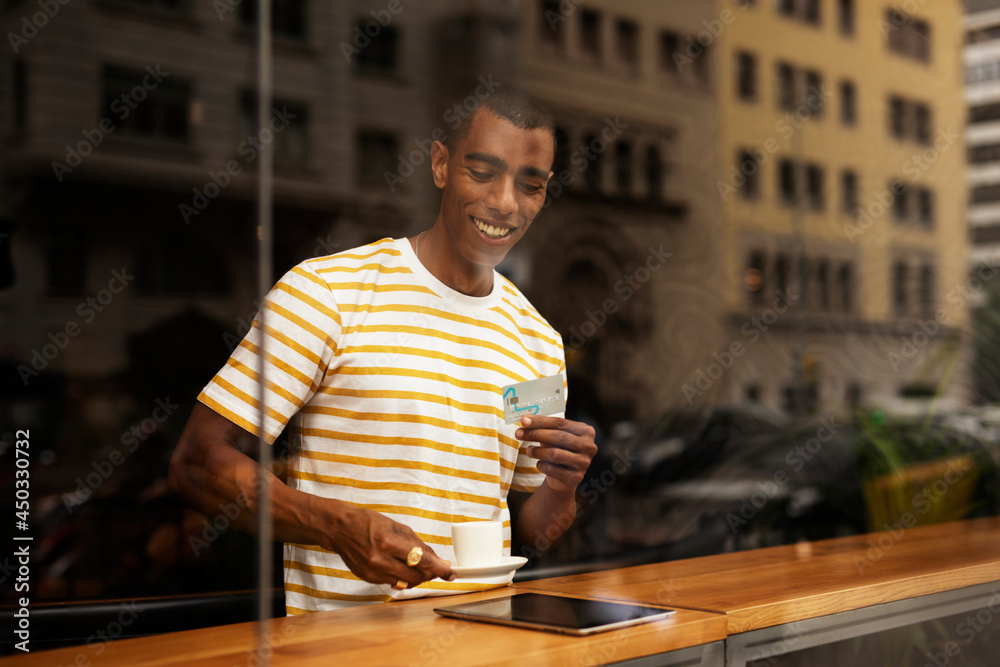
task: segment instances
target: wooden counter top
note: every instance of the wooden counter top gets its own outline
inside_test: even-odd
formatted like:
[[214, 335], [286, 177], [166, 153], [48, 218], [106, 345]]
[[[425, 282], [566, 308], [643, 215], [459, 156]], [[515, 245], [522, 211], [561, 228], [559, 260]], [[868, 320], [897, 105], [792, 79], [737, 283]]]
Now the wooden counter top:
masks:
[[[475, 666], [525, 664], [545, 665], [598, 664], [635, 658], [725, 640], [727, 623], [722, 615], [683, 609], [670, 619], [585, 637], [579, 637], [444, 618], [432, 612], [433, 607], [509, 596], [523, 591], [508, 587], [470, 594], [390, 603], [270, 620], [268, 634], [273, 638], [273, 664], [302, 665], [471, 665]], [[255, 623], [243, 623], [94, 645], [23, 654], [0, 664], [52, 667], [56, 666], [125, 665], [132, 667], [226, 665], [256, 665], [256, 656], [249, 652], [255, 641]]]
[[741, 552], [519, 583], [517, 589], [556, 592], [696, 609], [727, 614], [729, 635], [834, 613], [1000, 580], [1000, 516], [964, 521]]

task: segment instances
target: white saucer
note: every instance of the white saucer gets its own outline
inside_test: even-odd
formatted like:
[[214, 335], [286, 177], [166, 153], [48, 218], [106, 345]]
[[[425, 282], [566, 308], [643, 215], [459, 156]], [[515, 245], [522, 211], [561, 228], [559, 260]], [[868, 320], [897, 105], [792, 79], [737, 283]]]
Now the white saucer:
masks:
[[527, 558], [521, 557], [512, 557], [508, 556], [502, 558], [500, 562], [495, 564], [482, 566], [464, 566], [452, 565], [452, 570], [455, 574], [457, 578], [464, 578], [498, 576], [511, 573], [515, 571], [527, 563]]

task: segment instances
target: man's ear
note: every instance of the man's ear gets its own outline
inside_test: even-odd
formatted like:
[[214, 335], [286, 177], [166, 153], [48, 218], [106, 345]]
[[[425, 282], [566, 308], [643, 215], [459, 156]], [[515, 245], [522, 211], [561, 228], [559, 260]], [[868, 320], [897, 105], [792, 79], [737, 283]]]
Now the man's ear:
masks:
[[448, 161], [450, 156], [449, 150], [444, 144], [439, 141], [434, 141], [432, 145], [431, 156], [431, 166], [434, 183], [437, 187], [443, 189], [447, 180]]

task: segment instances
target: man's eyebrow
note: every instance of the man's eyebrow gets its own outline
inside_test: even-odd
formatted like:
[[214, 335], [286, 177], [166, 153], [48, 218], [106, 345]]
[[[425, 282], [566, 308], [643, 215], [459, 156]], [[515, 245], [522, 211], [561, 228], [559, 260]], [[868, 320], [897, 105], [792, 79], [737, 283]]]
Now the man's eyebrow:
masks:
[[[472, 160], [484, 162], [498, 169], [506, 171], [509, 167], [506, 161], [496, 155], [479, 152], [475, 152], [464, 155], [466, 160]], [[526, 166], [519, 169], [518, 173], [524, 175], [544, 179], [548, 177], [548, 171], [540, 168], [530, 166]]]
[[495, 155], [481, 152], [475, 152], [464, 155], [466, 160], [472, 160], [484, 162], [501, 170], [506, 170], [509, 168], [507, 162]]

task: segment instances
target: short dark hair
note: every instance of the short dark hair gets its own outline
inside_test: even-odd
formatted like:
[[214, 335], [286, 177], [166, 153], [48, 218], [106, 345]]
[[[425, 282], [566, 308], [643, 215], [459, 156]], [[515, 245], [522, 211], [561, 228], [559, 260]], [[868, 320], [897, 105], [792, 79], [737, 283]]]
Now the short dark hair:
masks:
[[544, 129], [550, 131], [555, 147], [555, 127], [553, 117], [542, 103], [519, 88], [502, 86], [490, 92], [480, 100], [479, 104], [472, 113], [460, 116], [460, 124], [447, 137], [444, 143], [450, 148], [454, 148], [467, 134], [473, 118], [481, 111], [485, 109], [508, 121], [518, 128], [527, 130]]

